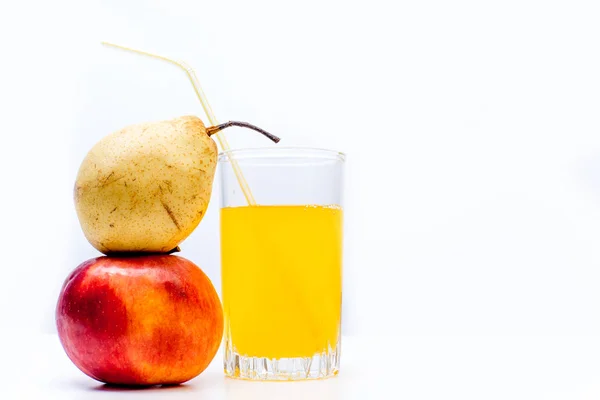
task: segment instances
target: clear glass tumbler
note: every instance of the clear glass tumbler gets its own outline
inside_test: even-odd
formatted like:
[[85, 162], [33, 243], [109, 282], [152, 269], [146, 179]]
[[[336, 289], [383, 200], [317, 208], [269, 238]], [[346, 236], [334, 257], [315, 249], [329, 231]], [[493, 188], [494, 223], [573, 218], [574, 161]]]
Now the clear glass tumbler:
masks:
[[[255, 380], [297, 380], [326, 378], [336, 375], [339, 369], [341, 327], [343, 222], [341, 198], [344, 154], [329, 150], [275, 147], [263, 149], [233, 150], [219, 154], [221, 184], [221, 243], [222, 293], [225, 317], [225, 343], [224, 368], [226, 376]], [[238, 180], [240, 170], [249, 190], [243, 191]]]

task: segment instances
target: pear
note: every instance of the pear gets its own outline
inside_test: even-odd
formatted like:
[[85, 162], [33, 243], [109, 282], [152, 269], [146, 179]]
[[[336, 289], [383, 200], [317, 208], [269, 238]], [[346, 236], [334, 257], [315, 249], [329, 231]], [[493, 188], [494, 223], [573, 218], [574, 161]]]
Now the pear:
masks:
[[83, 231], [87, 239], [96, 249], [105, 254], [122, 253], [166, 253], [172, 251], [191, 234], [203, 218], [209, 203], [217, 161], [217, 146], [210, 136], [222, 129], [232, 126], [242, 126], [256, 130], [277, 143], [278, 138], [252, 125], [235, 121], [207, 128], [199, 118], [194, 116], [184, 116], [170, 120], [138, 124], [126, 127], [103, 138], [91, 149], [83, 161], [78, 172], [74, 189], [74, 198], [77, 214]]

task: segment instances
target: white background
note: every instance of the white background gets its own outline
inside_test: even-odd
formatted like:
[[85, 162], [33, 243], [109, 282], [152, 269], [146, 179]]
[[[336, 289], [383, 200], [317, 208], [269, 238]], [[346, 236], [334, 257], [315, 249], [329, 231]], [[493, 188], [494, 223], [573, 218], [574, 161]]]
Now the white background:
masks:
[[[1, 228], [0, 330], [54, 331], [54, 308], [62, 280], [81, 262], [97, 255], [80, 232], [70, 195], [77, 168], [88, 149], [101, 137], [128, 124], [189, 114], [205, 117], [184, 75], [171, 66], [100, 46], [103, 39], [186, 60], [196, 70], [219, 120], [248, 120], [283, 137], [282, 144], [331, 148], [347, 152], [346, 233], [344, 331], [349, 334], [453, 335], [600, 335], [600, 9], [596, 1], [315, 1], [292, 2], [270, 1], [78, 1], [4, 1], [0, 7], [0, 179]], [[206, 218], [183, 246], [182, 255], [199, 264], [219, 287], [218, 195], [216, 190]], [[250, 131], [231, 129], [226, 133], [233, 147], [270, 145]]]

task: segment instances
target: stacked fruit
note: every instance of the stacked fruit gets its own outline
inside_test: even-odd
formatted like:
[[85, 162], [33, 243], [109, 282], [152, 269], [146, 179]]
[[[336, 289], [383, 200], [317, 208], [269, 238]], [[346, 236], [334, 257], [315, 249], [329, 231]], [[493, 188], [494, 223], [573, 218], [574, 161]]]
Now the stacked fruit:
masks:
[[269, 136], [266, 132], [247, 124], [234, 122], [207, 128], [198, 117], [187, 116], [166, 121], [129, 126], [104, 138], [91, 149], [80, 166], [74, 190], [75, 205], [81, 226], [88, 241], [105, 256], [86, 261], [76, 268], [65, 281], [57, 304], [56, 319], [59, 336], [66, 353], [79, 369], [91, 377], [106, 383], [130, 385], [176, 384], [189, 380], [203, 371], [214, 357], [222, 339], [223, 323], [222, 307], [216, 292], [208, 277], [192, 261], [170, 254], [179, 250], [178, 245], [191, 234], [203, 218], [209, 202], [217, 160], [217, 146], [209, 136], [233, 124], [249, 127]]

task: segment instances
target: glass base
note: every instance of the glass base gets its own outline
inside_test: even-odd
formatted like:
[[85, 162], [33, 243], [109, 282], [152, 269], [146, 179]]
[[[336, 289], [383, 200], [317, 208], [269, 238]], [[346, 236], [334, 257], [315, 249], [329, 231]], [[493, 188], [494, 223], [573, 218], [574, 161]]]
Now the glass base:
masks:
[[225, 344], [224, 367], [225, 376], [239, 379], [263, 381], [287, 381], [300, 380], [323, 379], [329, 378], [337, 375], [339, 371], [340, 349], [339, 340], [336, 347], [310, 357], [270, 359], [262, 357], [251, 357], [238, 354], [233, 348], [227, 339]]

